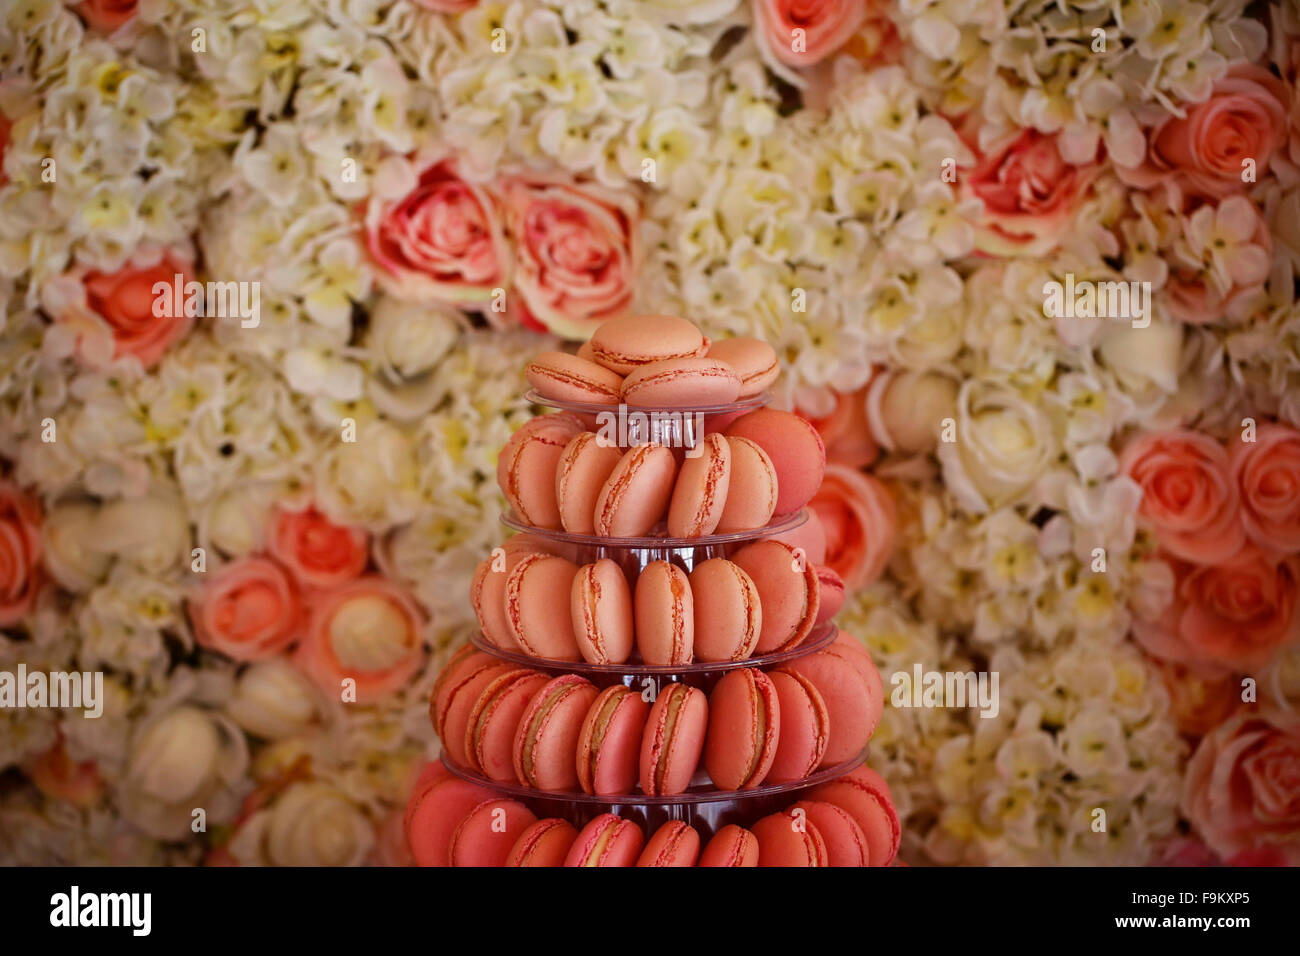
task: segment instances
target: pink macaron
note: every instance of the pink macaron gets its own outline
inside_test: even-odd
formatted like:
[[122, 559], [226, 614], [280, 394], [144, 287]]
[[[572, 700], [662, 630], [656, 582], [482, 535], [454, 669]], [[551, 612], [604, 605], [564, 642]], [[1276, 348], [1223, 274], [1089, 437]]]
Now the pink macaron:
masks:
[[717, 831], [702, 852], [696, 865], [700, 867], [757, 867], [759, 859], [759, 848], [757, 839], [751, 831], [734, 824], [729, 824]]
[[731, 455], [731, 473], [727, 499], [716, 527], [719, 533], [752, 530], [766, 526], [774, 515], [778, 499], [778, 478], [772, 462], [766, 453], [757, 443], [739, 436], [725, 436]]
[[735, 401], [741, 388], [740, 380], [733, 369], [723, 362], [705, 356], [669, 359], [638, 367], [622, 381], [622, 400], [629, 406], [656, 408], [679, 408], [722, 405]]
[[526, 379], [543, 396], [560, 401], [607, 405], [618, 405], [623, 376], [585, 358], [560, 351], [547, 351], [536, 355], [526, 367]]
[[574, 636], [583, 659], [592, 664], [617, 664], [627, 661], [634, 644], [634, 623], [632, 593], [623, 571], [612, 559], [604, 558], [579, 569], [573, 580], [570, 595], [570, 607]]
[[789, 809], [793, 812], [802, 812], [808, 822], [814, 825], [826, 846], [829, 865], [833, 867], [861, 867], [869, 865], [869, 846], [866, 836], [851, 814], [835, 804], [822, 801], [807, 800], [798, 802]]
[[644, 836], [639, 826], [632, 821], [624, 820], [612, 813], [605, 813], [594, 818], [583, 827], [572, 845], [564, 863], [565, 867], [634, 867], [643, 845]]
[[577, 829], [565, 820], [551, 817], [539, 820], [524, 830], [512, 848], [504, 865], [510, 867], [557, 867], [562, 865], [578, 833]]
[[820, 604], [820, 589], [814, 566], [807, 563], [803, 555], [785, 543], [769, 539], [747, 545], [732, 555], [731, 560], [750, 576], [758, 591], [763, 612], [762, 629], [754, 652], [764, 654], [792, 649], [802, 643], [814, 627]]
[[459, 822], [475, 807], [494, 796], [491, 791], [450, 774], [440, 762], [435, 761], [428, 765], [417, 781], [406, 808], [403, 820], [407, 843], [418, 866], [449, 866], [448, 854], [452, 836]]
[[695, 865], [700, 851], [700, 838], [698, 832], [681, 820], [670, 820], [662, 825], [646, 843], [636, 865], [640, 867], [691, 867]]
[[694, 659], [694, 604], [688, 576], [681, 568], [666, 561], [653, 561], [646, 565], [637, 577], [634, 595], [634, 623], [636, 644], [644, 663], [651, 665], [688, 664]]
[[642, 790], [647, 795], [675, 795], [686, 791], [698, 765], [706, 734], [708, 719], [707, 698], [702, 690], [680, 683], [672, 683], [662, 690], [652, 706], [642, 740], [639, 764], [639, 777]]
[[594, 528], [597, 535], [617, 537], [634, 537], [644, 535], [651, 531], [664, 515], [671, 497], [678, 464], [671, 450], [659, 444], [647, 443], [628, 450], [620, 459], [598, 494], [594, 514]]
[[693, 455], [687, 455], [678, 472], [668, 510], [667, 527], [669, 536], [680, 538], [698, 537], [712, 534], [722, 518], [727, 500], [731, 474], [731, 448], [726, 438], [719, 433], [709, 433], [692, 449]]
[[831, 568], [824, 565], [816, 565], [815, 570], [819, 585], [820, 604], [815, 626], [822, 624], [832, 619], [843, 606], [846, 596], [844, 582], [838, 573]]
[[538, 658], [568, 661], [580, 660], [581, 656], [574, 632], [570, 603], [563, 598], [571, 594], [574, 579], [579, 570], [577, 565], [559, 556], [533, 553], [525, 556], [513, 569], [507, 579], [504, 597], [505, 614], [509, 632], [525, 653]]
[[591, 359], [622, 376], [641, 366], [664, 360], [705, 354], [709, 346], [705, 337], [693, 323], [681, 317], [660, 315], [639, 315], [615, 318], [602, 323], [594, 332], [588, 344]]
[[509, 628], [505, 605], [506, 584], [510, 574], [522, 559], [532, 552], [523, 546], [526, 542], [517, 543], [512, 545], [508, 543], [501, 551], [490, 555], [479, 564], [471, 581], [470, 599], [484, 637], [488, 642], [501, 649], [519, 652], [521, 648]]
[[513, 743], [513, 761], [517, 779], [522, 784], [546, 791], [571, 791], [577, 787], [576, 750], [583, 722], [598, 692], [588, 680], [576, 674], [565, 674], [554, 678], [539, 688], [521, 717]]
[[788, 663], [781, 669], [807, 677], [821, 694], [829, 716], [830, 730], [821, 766], [832, 766], [848, 760], [861, 752], [873, 733], [883, 708], [882, 694], [879, 685], [873, 685], [860, 658], [855, 658], [852, 651], [833, 643], [823, 650]]
[[782, 721], [779, 699], [771, 677], [756, 668], [743, 668], [727, 672], [718, 680], [709, 696], [709, 724], [703, 754], [705, 768], [717, 787], [726, 790], [754, 789], [764, 781], [775, 757]]
[[741, 381], [739, 397], [744, 398], [760, 394], [775, 382], [780, 372], [778, 357], [771, 345], [760, 339], [742, 336], [719, 340], [711, 344], [707, 357], [724, 362], [734, 369]]
[[810, 679], [796, 672], [777, 670], [769, 674], [775, 688], [781, 711], [781, 731], [773, 761], [767, 778], [770, 783], [780, 783], [806, 778], [821, 764], [829, 737], [830, 718], [820, 693]]
[[631, 794], [636, 784], [641, 743], [650, 707], [639, 693], [620, 684], [615, 684], [601, 691], [588, 710], [580, 730], [576, 753], [576, 767], [579, 784], [585, 793], [603, 795]]
[[605, 442], [595, 432], [581, 432], [571, 437], [558, 462], [555, 477], [555, 491], [561, 524], [565, 531], [578, 534], [590, 534], [594, 532], [596, 503], [600, 493], [623, 455], [622, 449]]
[[466, 750], [466, 737], [471, 715], [482, 693], [491, 682], [504, 674], [516, 669], [514, 665], [489, 657], [485, 660], [474, 661], [473, 667], [463, 667], [454, 681], [444, 687], [444, 692], [436, 702], [440, 707], [435, 716], [435, 728], [440, 727], [439, 733], [445, 758], [459, 766], [469, 766], [469, 757]]
[[499, 674], [487, 683], [470, 712], [466, 727], [465, 749], [467, 766], [496, 781], [513, 783], [516, 779], [513, 764], [513, 744], [519, 721], [536, 692], [547, 682], [546, 676], [535, 671], [517, 668]]
[[[555, 492], [555, 477], [559, 461], [574, 432], [568, 416], [542, 416], [540, 425], [530, 423], [516, 432], [501, 450], [498, 471], [501, 490], [518, 518], [528, 525], [546, 529], [560, 529], [560, 517]], [[556, 418], [554, 423], [546, 420]]]
[[513, 455], [513, 450], [538, 430], [554, 428], [572, 434], [584, 429], [583, 421], [577, 414], [568, 411], [550, 414], [540, 414], [531, 418], [514, 431], [501, 450], [497, 460], [496, 471], [498, 485], [503, 491], [507, 487], [509, 476], [509, 463]]
[[689, 575], [694, 617], [694, 656], [698, 661], [743, 661], [752, 655], [762, 629], [763, 614], [758, 591], [752, 579], [735, 563], [723, 558], [712, 558], [696, 565]]
[[520, 802], [508, 799], [494, 798], [479, 804], [462, 820], [453, 833], [449, 848], [449, 861], [451, 866], [464, 867], [497, 867], [504, 866], [515, 843], [524, 831], [536, 821], [536, 815]]
[[810, 501], [820, 486], [825, 470], [826, 461], [824, 444], [815, 427], [806, 420], [792, 413], [772, 408], [761, 408], [735, 420], [727, 428], [726, 435], [749, 438], [763, 448], [775, 466], [778, 482], [778, 497], [774, 513], [781, 515], [796, 511]]
[[887, 784], [878, 773], [866, 767], [859, 768], [829, 783], [821, 785], [808, 792], [806, 799], [833, 803], [847, 811], [859, 825], [867, 840], [869, 866], [886, 866], [895, 859], [901, 840], [901, 827], [897, 811]]
[[497, 659], [479, 650], [473, 644], [465, 643], [458, 648], [439, 672], [432, 687], [429, 698], [429, 714], [431, 724], [440, 738], [443, 734], [448, 699], [453, 690], [470, 671], [484, 665], [498, 663]]
[[753, 826], [753, 832], [759, 843], [759, 867], [800, 867], [829, 866], [829, 857], [825, 843], [816, 826], [802, 814], [797, 814], [788, 809], [762, 818]]

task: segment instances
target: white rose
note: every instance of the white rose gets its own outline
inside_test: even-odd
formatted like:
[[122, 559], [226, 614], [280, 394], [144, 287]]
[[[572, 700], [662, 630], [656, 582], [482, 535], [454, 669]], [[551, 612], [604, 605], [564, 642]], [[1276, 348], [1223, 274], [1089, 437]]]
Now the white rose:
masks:
[[208, 501], [197, 517], [198, 539], [201, 544], [214, 547], [232, 557], [247, 555], [262, 548], [265, 528], [274, 498], [274, 491], [265, 483], [232, 487]]
[[867, 396], [867, 415], [872, 435], [885, 449], [913, 453], [925, 453], [933, 450], [938, 440], [941, 422], [954, 414], [958, 388], [955, 382], [945, 376], [930, 372], [901, 371], [882, 374], [873, 380]]
[[1039, 407], [1025, 399], [1012, 387], [969, 379], [961, 388], [957, 400], [955, 442], [940, 442], [937, 452], [948, 488], [962, 507], [977, 514], [1007, 504], [1033, 484], [1056, 455], [1057, 445], [1048, 417]]
[[319, 715], [319, 701], [313, 686], [297, 668], [281, 657], [252, 663], [238, 678], [228, 710], [234, 721], [251, 734], [273, 740], [291, 736], [303, 732]]
[[159, 574], [173, 570], [187, 560], [191, 542], [189, 522], [183, 504], [179, 498], [168, 493], [156, 492], [141, 497], [120, 499], [102, 506], [94, 526], [95, 547], [128, 559], [143, 570]]
[[288, 788], [270, 808], [258, 812], [245, 822], [229, 844], [230, 853], [243, 865], [306, 866], [335, 866], [358, 865], [364, 862], [375, 842], [374, 828], [364, 814], [340, 791], [322, 781], [299, 782]]
[[445, 390], [446, 385], [432, 371], [456, 343], [461, 326], [454, 311], [438, 306], [383, 298], [371, 314], [368, 343], [374, 363], [368, 389], [377, 408], [382, 412], [403, 421], [411, 421], [429, 413]]
[[340, 443], [319, 463], [316, 486], [319, 504], [323, 511], [369, 526], [386, 526], [413, 518], [421, 506], [415, 455], [410, 439], [399, 429], [383, 421], [358, 423], [356, 441]]
[[112, 562], [112, 555], [97, 547], [95, 527], [99, 511], [94, 504], [87, 502], [72, 502], [56, 506], [46, 515], [42, 528], [45, 565], [57, 582], [67, 590], [77, 593], [88, 591], [103, 578]]
[[1124, 324], [1109, 323], [1099, 340], [1098, 349], [1102, 363], [1112, 372], [1122, 387], [1129, 391], [1141, 394], [1153, 386], [1170, 395], [1177, 391], [1183, 339], [1183, 327], [1173, 323], [1153, 323], [1145, 328], [1137, 328]]

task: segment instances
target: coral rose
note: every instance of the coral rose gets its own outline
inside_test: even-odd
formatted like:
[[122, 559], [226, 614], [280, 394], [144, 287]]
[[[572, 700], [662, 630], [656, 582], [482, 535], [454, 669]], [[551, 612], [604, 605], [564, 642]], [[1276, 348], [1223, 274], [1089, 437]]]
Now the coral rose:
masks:
[[188, 608], [196, 639], [201, 646], [241, 661], [258, 660], [273, 656], [302, 635], [304, 613], [296, 587], [285, 570], [275, 562], [264, 557], [248, 557], [234, 561], [214, 573]]
[[35, 602], [43, 577], [42, 562], [41, 510], [38, 502], [8, 481], [0, 481], [0, 627], [12, 626], [22, 620]]
[[841, 465], [828, 462], [822, 485], [810, 503], [810, 508], [816, 513], [825, 532], [826, 546], [824, 563], [842, 577], [847, 593], [868, 585], [881, 575], [893, 550], [897, 533], [897, 519], [893, 500], [884, 486], [874, 477]]
[[820, 434], [825, 448], [827, 461], [853, 468], [861, 468], [869, 465], [878, 457], [879, 450], [868, 424], [866, 406], [867, 385], [854, 392], [839, 392], [827, 390], [828, 394], [814, 407], [797, 407], [798, 413], [809, 420]]
[[335, 524], [313, 507], [301, 511], [277, 510], [272, 520], [272, 526], [268, 541], [268, 550], [304, 587], [324, 589], [335, 587], [355, 578], [364, 571], [368, 558], [368, 535], [363, 529]]
[[754, 0], [753, 7], [757, 38], [761, 49], [783, 65], [794, 67], [805, 67], [818, 63], [840, 48], [854, 35], [867, 19], [867, 4], [862, 0]]
[[1300, 431], [1282, 424], [1268, 423], [1258, 426], [1254, 442], [1241, 441], [1232, 445], [1229, 455], [1231, 472], [1240, 496], [1242, 524], [1251, 540], [1263, 548], [1283, 552], [1300, 552]]
[[103, 33], [111, 33], [136, 15], [137, 9], [137, 0], [83, 0], [74, 8], [91, 27]]

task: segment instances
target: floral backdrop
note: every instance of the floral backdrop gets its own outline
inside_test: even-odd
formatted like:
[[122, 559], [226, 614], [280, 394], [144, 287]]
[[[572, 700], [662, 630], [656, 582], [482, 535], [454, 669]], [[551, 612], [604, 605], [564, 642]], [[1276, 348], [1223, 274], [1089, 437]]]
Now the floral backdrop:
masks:
[[[0, 38], [0, 669], [103, 671], [103, 716], [58, 709], [0, 709], [0, 860], [9, 863], [405, 863], [400, 814], [414, 771], [437, 750], [426, 712], [430, 685], [447, 652], [475, 626], [466, 593], [474, 563], [502, 540], [494, 455], [531, 410], [522, 398], [525, 357], [630, 311], [686, 314], [715, 338], [738, 332], [770, 340], [785, 362], [776, 400], [818, 424], [831, 460], [816, 508], [833, 564], [853, 591], [840, 626], [868, 645], [882, 672], [996, 670], [1002, 679], [997, 717], [966, 709], [887, 707], [870, 759], [894, 787], [909, 863], [1300, 863], [1300, 307], [1300, 5], [1239, 0], [1005, 3], [1000, 0], [92, 0], [9, 0]], [[1054, 311], [1044, 304], [1050, 282], [1146, 283], [1152, 299], [1142, 322]], [[197, 280], [256, 290], [253, 314], [158, 309], [154, 284]], [[889, 489], [893, 515], [878, 508], [873, 481]], [[367, 673], [349, 696], [340, 677]]]

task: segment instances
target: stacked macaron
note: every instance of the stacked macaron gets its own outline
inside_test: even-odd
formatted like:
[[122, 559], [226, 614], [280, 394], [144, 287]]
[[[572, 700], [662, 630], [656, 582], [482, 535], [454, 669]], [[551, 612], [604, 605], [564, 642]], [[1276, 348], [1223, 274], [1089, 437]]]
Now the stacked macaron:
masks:
[[603, 323], [575, 355], [558, 351], [542, 352], [527, 365], [527, 381], [545, 398], [568, 403], [666, 408], [704, 407], [722, 405], [761, 394], [780, 374], [776, 353], [769, 344], [755, 338], [739, 337], [713, 343], [686, 318], [658, 315], [620, 317]]
[[496, 796], [449, 773], [440, 762], [426, 766], [409, 800], [404, 819], [405, 832], [417, 863], [424, 866], [717, 867], [785, 866], [887, 866], [896, 858], [901, 835], [898, 815], [887, 784], [877, 773], [864, 766], [832, 782], [812, 789], [785, 810], [762, 817], [750, 828], [728, 823], [705, 841], [698, 830], [681, 820], [668, 820], [647, 839], [639, 824], [610, 812], [595, 815], [580, 828], [559, 817], [539, 818], [521, 802]]
[[618, 683], [602, 690], [575, 673], [551, 677], [501, 660], [468, 645], [456, 653], [435, 684], [430, 698], [430, 716], [447, 760], [486, 779], [551, 792], [582, 792], [604, 796], [680, 794], [701, 780], [697, 772], [702, 768], [715, 789], [741, 791], [804, 779], [818, 770], [848, 762], [862, 751], [883, 713], [882, 681], [865, 650], [853, 639], [842, 635], [824, 649], [768, 672], [750, 666], [729, 671], [708, 691], [680, 682], [666, 684], [652, 702], [640, 692]]

